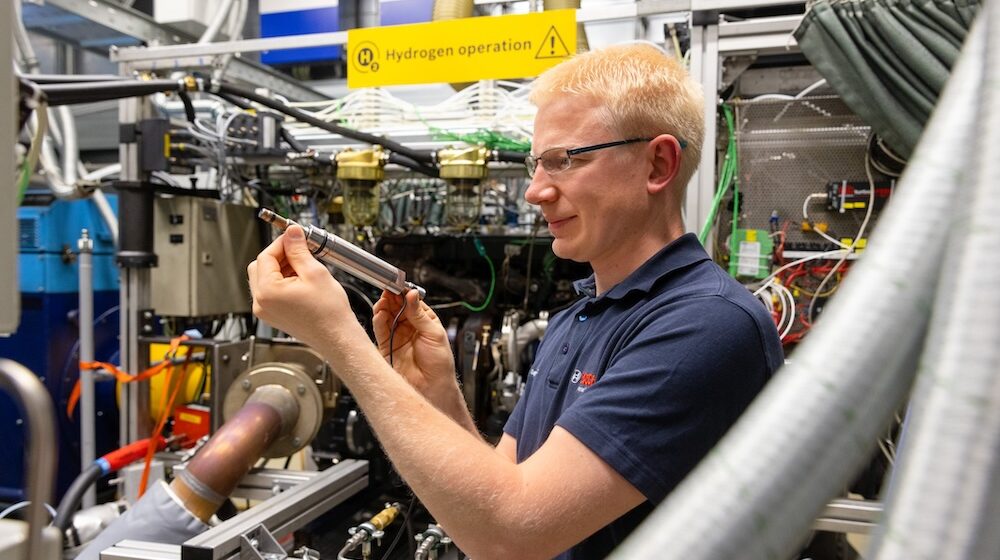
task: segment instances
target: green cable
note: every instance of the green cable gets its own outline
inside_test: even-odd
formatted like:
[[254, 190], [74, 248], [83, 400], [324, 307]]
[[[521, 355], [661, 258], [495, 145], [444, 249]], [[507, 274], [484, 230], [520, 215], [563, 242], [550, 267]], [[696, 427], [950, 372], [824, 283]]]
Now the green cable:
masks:
[[726, 122], [728, 131], [727, 149], [716, 192], [706, 220], [698, 236], [699, 241], [704, 244], [713, 225], [722, 200], [730, 185], [737, 173], [738, 165], [736, 154], [735, 131], [735, 124], [732, 109], [729, 105], [723, 103], [722, 107]]
[[733, 181], [733, 203], [732, 230], [730, 240], [730, 258], [729, 267], [731, 276], [736, 277], [738, 270], [738, 261], [735, 249], [736, 245], [738, 223], [739, 205], [739, 198], [738, 181]]
[[473, 312], [479, 312], [484, 310], [491, 302], [494, 292], [496, 277], [494, 264], [488, 255], [482, 243], [477, 237], [473, 239], [477, 251], [487, 262], [491, 274], [490, 286], [487, 297], [481, 305], [477, 306], [473, 306], [465, 302], [461, 302], [463, 307]]
[[31, 177], [31, 170], [26, 159], [22, 166], [21, 175], [18, 185], [17, 205], [20, 206], [25, 196]]

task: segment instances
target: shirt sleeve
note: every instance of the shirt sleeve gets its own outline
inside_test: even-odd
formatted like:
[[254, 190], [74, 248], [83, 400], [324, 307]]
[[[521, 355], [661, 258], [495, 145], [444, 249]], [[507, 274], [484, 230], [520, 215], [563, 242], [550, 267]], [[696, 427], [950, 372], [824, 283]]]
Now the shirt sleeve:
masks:
[[[519, 440], [523, 424], [524, 410], [526, 399], [523, 394], [518, 400], [513, 411], [504, 426], [503, 431], [515, 439]], [[525, 390], [525, 396], [527, 392], [527, 387]]]
[[654, 503], [659, 503], [707, 453], [735, 421], [762, 387], [769, 375], [759, 333], [747, 311], [722, 297], [706, 296], [674, 303], [649, 313], [629, 326], [599, 378], [563, 414], [557, 422], [599, 456]]

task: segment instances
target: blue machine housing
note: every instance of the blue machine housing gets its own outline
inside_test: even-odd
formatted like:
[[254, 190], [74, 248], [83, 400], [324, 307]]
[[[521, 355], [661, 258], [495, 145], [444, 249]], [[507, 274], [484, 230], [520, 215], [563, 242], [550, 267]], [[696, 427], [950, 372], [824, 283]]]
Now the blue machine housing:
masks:
[[[72, 419], [66, 416], [67, 401], [79, 374], [78, 284], [79, 274], [77, 242], [84, 227], [94, 241], [94, 280], [95, 358], [100, 361], [115, 362], [119, 346], [118, 279], [112, 236], [91, 201], [52, 201], [43, 197], [38, 205], [24, 206], [18, 209], [20, 247], [18, 264], [21, 298], [21, 319], [16, 334], [0, 340], [0, 356], [20, 362], [38, 375], [51, 395], [56, 413], [59, 435], [58, 458], [57, 500], [80, 471], [80, 439], [79, 406]], [[7, 394], [0, 394], [0, 463], [0, 501], [18, 501], [24, 499], [24, 480], [25, 436], [23, 413]], [[96, 430], [98, 456], [118, 447], [118, 417], [113, 383], [97, 383], [97, 407]], [[116, 210], [118, 201], [113, 196], [108, 198]]]

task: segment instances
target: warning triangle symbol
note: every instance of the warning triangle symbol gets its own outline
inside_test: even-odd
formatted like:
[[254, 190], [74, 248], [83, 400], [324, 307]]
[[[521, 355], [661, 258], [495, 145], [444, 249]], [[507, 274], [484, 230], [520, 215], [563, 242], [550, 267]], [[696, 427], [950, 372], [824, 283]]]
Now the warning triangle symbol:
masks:
[[535, 59], [564, 58], [570, 55], [569, 51], [555, 27], [551, 26], [544, 38], [539, 49], [536, 53]]

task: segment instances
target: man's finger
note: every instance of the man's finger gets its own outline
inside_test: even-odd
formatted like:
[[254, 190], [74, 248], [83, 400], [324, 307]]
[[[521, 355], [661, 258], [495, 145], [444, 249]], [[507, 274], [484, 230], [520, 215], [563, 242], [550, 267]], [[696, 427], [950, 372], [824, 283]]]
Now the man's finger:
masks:
[[415, 290], [411, 290], [404, 295], [407, 299], [407, 304], [404, 313], [406, 318], [416, 330], [422, 333], [429, 333], [434, 332], [440, 328], [439, 324], [435, 324], [437, 317], [431, 309], [419, 299], [419, 295]]
[[282, 242], [284, 253], [288, 263], [298, 276], [316, 275], [320, 274], [329, 275], [327, 269], [317, 260], [312, 255], [307, 245], [303, 229], [296, 224], [288, 228], [280, 238]]

